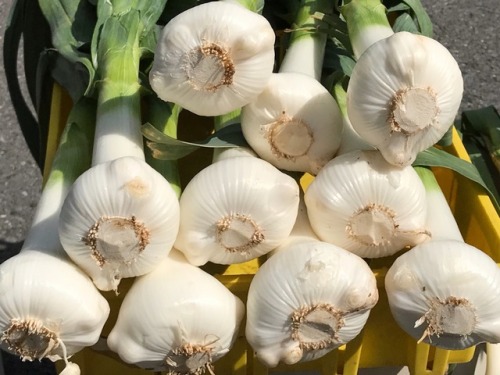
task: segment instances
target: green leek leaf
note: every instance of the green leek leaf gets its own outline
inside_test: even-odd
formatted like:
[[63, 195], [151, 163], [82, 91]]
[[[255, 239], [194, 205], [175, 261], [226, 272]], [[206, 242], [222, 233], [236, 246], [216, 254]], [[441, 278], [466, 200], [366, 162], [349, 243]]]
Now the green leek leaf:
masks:
[[113, 16], [121, 16], [132, 11], [137, 11], [139, 15], [139, 43], [144, 53], [150, 53], [154, 51], [156, 44], [156, 35], [152, 35], [157, 27], [157, 23], [165, 7], [167, 0], [115, 0], [111, 1], [98, 1], [97, 14], [98, 20], [95, 29], [92, 41], [92, 53], [94, 64], [97, 64], [97, 46], [103, 26], [107, 19]]
[[418, 28], [421, 34], [428, 37], [433, 37], [433, 26], [430, 18], [428, 14], [422, 4], [420, 0], [403, 0], [411, 9], [415, 17], [418, 24]]
[[[81, 79], [85, 76], [83, 85], [85, 88], [83, 92], [73, 94], [79, 96], [90, 93], [94, 77], [95, 71], [89, 55], [87, 51], [91, 40], [94, 27], [96, 20], [94, 7], [86, 0], [75, 1], [73, 0], [39, 0], [39, 4], [43, 14], [49, 23], [52, 35], [52, 44], [62, 56], [71, 62], [81, 64], [86, 70], [85, 74], [80, 75], [77, 79]], [[76, 101], [79, 97], [73, 97]]]
[[398, 16], [393, 25], [393, 29], [396, 33], [397, 32], [405, 31], [413, 33], [420, 33], [417, 25], [410, 15], [406, 13], [404, 13], [399, 16]]
[[453, 155], [447, 152], [431, 146], [430, 148], [419, 153], [416, 159], [412, 165], [414, 166], [431, 167], [441, 167], [450, 169], [456, 172], [481, 186], [490, 197], [497, 211], [500, 212], [500, 207], [494, 193], [491, 190], [484, 181], [475, 165], [467, 161]]
[[407, 4], [403, 3], [399, 3], [397, 4], [392, 6], [388, 6], [387, 9], [387, 13], [398, 12], [406, 12], [411, 9], [410, 8]]
[[196, 142], [189, 142], [180, 140], [169, 136], [163, 133], [147, 122], [142, 127], [142, 132], [144, 136], [148, 141], [146, 143], [152, 153], [153, 157], [163, 160], [177, 160], [193, 152], [202, 147], [209, 148], [226, 148], [243, 146], [247, 145], [242, 133], [240, 124], [231, 124], [226, 126], [215, 132], [210, 136], [203, 140]]
[[480, 138], [490, 153], [492, 160], [500, 172], [500, 115], [495, 107], [490, 105], [489, 106], [473, 110], [464, 111], [462, 114], [462, 130], [465, 136], [476, 136]]

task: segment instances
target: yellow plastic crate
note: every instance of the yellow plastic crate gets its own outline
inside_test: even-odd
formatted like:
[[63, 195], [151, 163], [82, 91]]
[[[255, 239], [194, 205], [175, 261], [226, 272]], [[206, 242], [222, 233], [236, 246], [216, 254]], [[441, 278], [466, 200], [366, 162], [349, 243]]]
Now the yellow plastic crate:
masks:
[[[469, 362], [473, 358], [474, 348], [454, 351], [435, 348], [423, 343], [418, 343], [397, 326], [391, 315], [384, 287], [384, 277], [395, 257], [374, 260], [371, 264], [379, 288], [380, 300], [372, 311], [365, 327], [360, 335], [351, 342], [317, 360], [291, 366], [281, 365], [273, 369], [267, 369], [256, 359], [251, 348], [244, 338], [244, 325], [240, 330], [239, 336], [232, 350], [224, 357], [215, 363], [215, 373], [219, 375], [262, 375], [298, 372], [325, 375], [356, 375], [359, 368], [368, 368], [392, 366], [408, 366], [412, 375], [443, 375], [449, 364]], [[488, 196], [474, 183], [447, 169], [435, 168], [434, 172], [441, 187], [450, 204], [466, 242], [482, 250], [500, 263], [500, 220]], [[124, 279], [119, 287], [120, 295], [110, 292], [103, 293], [111, 305], [111, 314], [103, 330], [102, 339], [94, 347], [85, 349], [71, 359], [80, 365], [82, 375], [144, 375], [153, 373], [124, 363], [113, 353], [106, 348], [105, 339], [116, 319], [123, 296], [132, 283], [132, 279]], [[204, 268], [214, 275], [236, 295], [246, 302], [248, 288], [253, 277], [263, 259], [256, 259], [243, 264], [227, 266], [209, 265]], [[53, 89], [49, 133], [48, 150], [45, 164], [49, 167], [71, 105], [71, 101], [65, 92], [57, 85]], [[181, 171], [185, 180], [189, 180], [192, 175], [210, 160], [209, 155], [202, 150], [184, 159], [181, 165]], [[448, 152], [469, 161], [468, 155], [456, 131], [454, 131], [452, 146], [445, 148]], [[305, 176], [302, 181], [305, 186], [310, 182], [310, 177]], [[204, 121], [201, 117], [194, 121]], [[57, 364], [62, 370], [63, 364]]]

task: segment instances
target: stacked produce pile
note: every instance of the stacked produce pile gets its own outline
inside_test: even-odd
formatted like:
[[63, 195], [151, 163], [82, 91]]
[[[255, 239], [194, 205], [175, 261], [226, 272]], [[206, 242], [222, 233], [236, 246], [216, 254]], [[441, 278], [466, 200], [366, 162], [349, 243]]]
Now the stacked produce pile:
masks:
[[[431, 23], [418, 1], [351, 0], [339, 3], [332, 1], [209, 1], [123, 0], [101, 1], [39, 0], [40, 8], [50, 25], [60, 70], [55, 76], [73, 98], [73, 106], [49, 171], [32, 227], [21, 252], [0, 266], [0, 347], [25, 359], [65, 360], [64, 375], [81, 371], [69, 357], [98, 341], [111, 310], [101, 291], [120, 291], [122, 278], [135, 278], [123, 301], [116, 321], [107, 338], [107, 346], [126, 363], [175, 375], [213, 373], [214, 363], [230, 351], [245, 318], [245, 336], [260, 361], [268, 367], [314, 360], [354, 339], [362, 330], [379, 296], [369, 259], [395, 256], [385, 281], [391, 310], [397, 323], [414, 338], [442, 348], [459, 350], [483, 342], [500, 343], [497, 313], [500, 309], [500, 269], [485, 253], [465, 243], [429, 165], [443, 165], [475, 177], [474, 167], [434, 147], [451, 129], [462, 98], [463, 80], [452, 54], [431, 37]], [[244, 263], [260, 257], [263, 262], [251, 282], [247, 301], [241, 300], [201, 266], [211, 263], [225, 265]], [[213, 156], [186, 181], [178, 161], [201, 147], [213, 150]], [[213, 123], [209, 138], [188, 142], [177, 135], [195, 133], [201, 120]], [[68, 72], [79, 79], [61, 79]]]

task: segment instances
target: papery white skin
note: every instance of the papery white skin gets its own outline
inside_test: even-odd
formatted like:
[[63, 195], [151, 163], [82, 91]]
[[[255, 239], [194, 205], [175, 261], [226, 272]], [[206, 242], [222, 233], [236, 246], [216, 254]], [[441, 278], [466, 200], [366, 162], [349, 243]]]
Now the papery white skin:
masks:
[[[192, 112], [204, 116], [215, 116], [224, 114], [245, 105], [255, 98], [264, 88], [272, 72], [274, 64], [274, 51], [275, 33], [266, 18], [239, 5], [219, 1], [199, 5], [188, 9], [172, 19], [164, 28], [158, 43], [154, 61], [150, 75], [151, 86], [161, 99], [175, 103]], [[231, 84], [223, 84], [215, 89], [196, 88], [187, 75], [187, 64], [190, 58], [189, 54], [204, 44], [214, 43], [228, 51], [234, 67], [234, 73]], [[211, 72], [208, 61], [205, 66], [198, 66], [197, 80], [205, 84], [217, 84], [222, 80], [218, 73]]]
[[[45, 356], [53, 361], [67, 358], [84, 348], [96, 343], [109, 313], [109, 305], [103, 296], [99, 293], [90, 279], [68, 259], [51, 252], [23, 249], [20, 253], [6, 260], [0, 267], [0, 332], [4, 332], [11, 324], [11, 320], [37, 320], [46, 328], [54, 332], [65, 346], [66, 357], [61, 344]], [[3, 350], [10, 351], [5, 341], [0, 341], [0, 346]]]
[[[461, 102], [463, 91], [463, 79], [458, 64], [448, 50], [438, 42], [427, 37], [406, 32], [398, 32], [373, 44], [361, 55], [354, 68], [349, 81], [347, 102], [348, 114], [354, 128], [362, 138], [379, 149], [388, 162], [399, 166], [409, 165], [414, 161], [417, 153], [435, 144], [445, 133], [453, 123]], [[407, 88], [431, 89], [435, 94], [438, 112], [425, 128], [408, 137], [404, 131], [394, 131], [389, 123], [391, 101], [398, 91]]]
[[500, 309], [500, 270], [494, 261], [486, 254], [463, 241], [442, 239], [429, 241], [421, 244], [397, 258], [387, 273], [385, 280], [385, 285], [391, 311], [397, 323], [409, 334], [416, 339], [422, 338], [427, 327], [426, 321], [415, 328], [416, 323], [429, 309], [431, 300], [437, 298], [443, 301], [449, 297], [464, 298], [470, 302], [475, 310], [476, 323], [471, 335], [444, 334], [427, 337], [423, 341], [438, 347], [452, 350], [468, 348], [485, 341], [495, 343], [500, 342], [500, 321], [498, 313]]
[[[334, 156], [340, 146], [342, 127], [342, 120], [339, 108], [333, 97], [318, 81], [304, 74], [287, 72], [289, 73], [276, 73], [272, 75], [264, 91], [253, 101], [242, 109], [241, 118], [242, 131], [246, 140], [252, 148], [260, 157], [281, 169], [292, 171], [308, 172], [315, 174]], [[274, 123], [285, 117], [306, 123], [312, 138], [312, 144], [307, 148], [305, 134], [305, 128], [294, 132], [290, 129], [290, 137], [287, 141], [295, 150], [293, 155], [284, 156], [277, 152], [270, 141]]]
[[[357, 150], [338, 156], [322, 168], [305, 193], [305, 200], [312, 228], [321, 240], [335, 244], [362, 257], [374, 258], [392, 255], [407, 246], [413, 246], [427, 239], [429, 235], [426, 229], [426, 213], [425, 189], [419, 177], [412, 167], [401, 168], [393, 166], [385, 161], [378, 151], [364, 150]], [[370, 240], [359, 240], [349, 234], [349, 224], [356, 213], [372, 204], [393, 211], [394, 227], [384, 227], [384, 235], [377, 232], [382, 223], [367, 220], [363, 230]]]
[[[268, 367], [275, 367], [281, 362], [289, 364], [313, 360], [348, 342], [358, 335], [366, 323], [370, 310], [378, 300], [378, 294], [375, 277], [366, 263], [359, 257], [334, 245], [312, 239], [308, 241], [303, 238], [299, 241], [288, 245], [276, 251], [261, 267], [253, 278], [248, 292], [246, 330], [245, 336], [256, 353], [257, 358]], [[343, 317], [345, 325], [338, 330], [338, 341], [325, 348], [313, 350], [302, 349], [297, 340], [292, 339], [291, 316], [297, 309], [323, 303], [332, 305], [337, 309], [348, 313]]]
[[[257, 155], [251, 148], [247, 147], [233, 147], [227, 148], [222, 149], [216, 148], [213, 153], [213, 162], [235, 157], [248, 156], [257, 157]], [[223, 0], [218, 0], [221, 1]]]
[[[98, 164], [83, 174], [77, 179], [64, 203], [61, 211], [59, 231], [61, 242], [71, 259], [89, 274], [98, 288], [105, 291], [116, 290], [121, 278], [137, 276], [150, 272], [168, 254], [177, 234], [179, 223], [179, 203], [174, 191], [166, 179], [143, 161], [132, 157], [122, 157], [107, 163]], [[90, 247], [83, 240], [87, 235], [90, 228], [103, 216], [131, 218], [133, 216], [149, 230], [149, 242], [139, 255], [131, 254], [125, 249], [120, 249], [120, 256], [116, 255], [116, 259], [105, 261], [102, 268], [93, 257]]]
[[206, 346], [211, 348], [211, 361], [216, 361], [227, 353], [235, 341], [244, 313], [244, 304], [213, 276], [187, 262], [180, 252], [173, 250], [167, 258], [161, 262], [155, 270], [136, 279], [124, 299], [115, 325], [109, 334], [107, 342], [110, 349], [116, 352], [126, 362], [157, 371], [169, 370], [165, 363], [166, 356], [173, 350], [185, 344]]
[[[258, 158], [242, 156], [219, 161], [203, 169], [187, 184], [180, 198], [181, 218], [179, 232], [174, 246], [184, 253], [188, 260], [195, 265], [203, 265], [208, 261], [221, 264], [241, 263], [265, 254], [280, 245], [289, 235], [295, 222], [299, 201], [299, 187], [296, 181], [267, 162]], [[244, 251], [229, 251], [217, 241], [217, 222], [230, 215], [247, 215], [260, 229], [264, 240]]]

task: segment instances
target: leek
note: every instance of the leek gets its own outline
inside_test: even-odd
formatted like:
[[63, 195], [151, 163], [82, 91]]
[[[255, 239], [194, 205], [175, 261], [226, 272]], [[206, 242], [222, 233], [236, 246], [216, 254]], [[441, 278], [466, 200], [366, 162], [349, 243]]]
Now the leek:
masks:
[[92, 160], [93, 167], [77, 180], [63, 205], [59, 233], [63, 246], [72, 259], [90, 275], [100, 290], [116, 290], [121, 278], [137, 276], [151, 271], [159, 261], [168, 255], [177, 234], [179, 223], [179, 206], [176, 192], [165, 178], [145, 162], [141, 129], [141, 87], [139, 79], [141, 56], [141, 40], [154, 31], [155, 23], [163, 9], [165, 1], [151, 1], [133, 2], [116, 0], [111, 2], [103, 1], [98, 3], [98, 25], [95, 31], [95, 59], [97, 80], [96, 85], [98, 100], [97, 119]]

